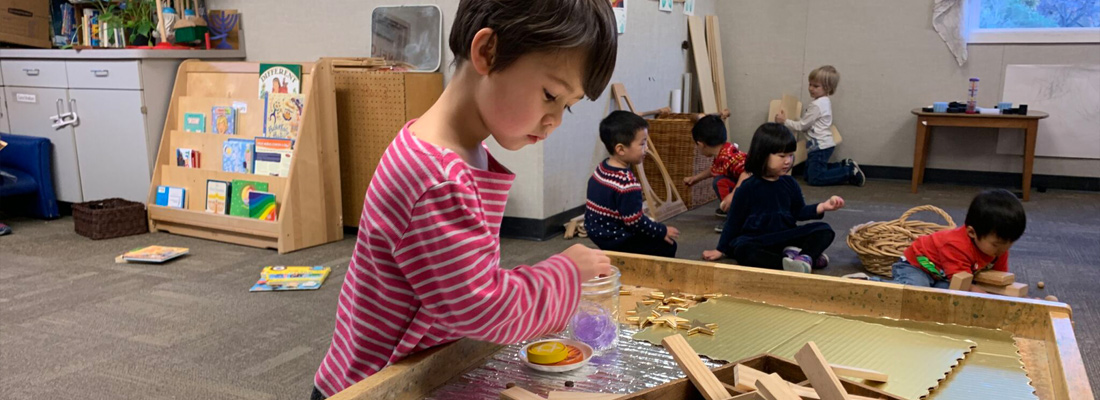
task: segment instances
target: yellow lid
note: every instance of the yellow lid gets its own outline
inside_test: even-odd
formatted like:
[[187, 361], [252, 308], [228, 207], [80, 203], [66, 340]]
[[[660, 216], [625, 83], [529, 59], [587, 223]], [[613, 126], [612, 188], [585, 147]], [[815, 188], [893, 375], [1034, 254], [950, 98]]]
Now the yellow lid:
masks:
[[531, 363], [544, 365], [553, 364], [562, 361], [567, 357], [568, 353], [566, 346], [561, 343], [552, 341], [534, 343], [527, 349], [527, 355], [528, 359]]

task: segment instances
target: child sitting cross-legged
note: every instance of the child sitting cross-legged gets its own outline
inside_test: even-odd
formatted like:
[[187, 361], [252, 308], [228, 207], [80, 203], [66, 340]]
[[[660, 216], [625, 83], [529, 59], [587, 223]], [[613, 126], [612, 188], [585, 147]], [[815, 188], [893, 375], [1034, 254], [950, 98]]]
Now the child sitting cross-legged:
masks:
[[585, 218], [585, 228], [590, 238], [600, 249], [675, 258], [679, 233], [677, 229], [654, 221], [643, 214], [642, 187], [629, 168], [643, 161], [647, 148], [648, 124], [642, 117], [626, 111], [614, 111], [600, 123], [599, 131], [601, 140], [610, 154], [609, 158], [599, 164], [588, 182]]

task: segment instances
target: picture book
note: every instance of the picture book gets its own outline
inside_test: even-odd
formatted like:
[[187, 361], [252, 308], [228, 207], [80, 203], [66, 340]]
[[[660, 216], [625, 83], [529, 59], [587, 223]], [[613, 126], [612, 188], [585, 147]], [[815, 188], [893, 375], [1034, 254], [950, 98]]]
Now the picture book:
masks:
[[196, 150], [184, 148], [177, 148], [177, 166], [191, 168], [200, 168], [200, 152]]
[[189, 249], [180, 247], [171, 247], [154, 245], [146, 247], [135, 249], [123, 254], [120, 258], [125, 261], [132, 262], [162, 263], [179, 257], [189, 253]]
[[222, 164], [222, 170], [226, 172], [248, 173], [252, 173], [253, 169], [253, 154], [255, 145], [253, 140], [244, 139], [230, 138], [223, 143]]
[[264, 136], [268, 137], [285, 138], [295, 140], [297, 139], [300, 123], [301, 116], [304, 108], [304, 96], [299, 94], [288, 94], [272, 93], [267, 95], [265, 102]]
[[271, 93], [299, 94], [301, 85], [301, 65], [285, 64], [260, 64], [259, 77], [259, 98], [264, 100], [266, 94]]
[[213, 106], [211, 113], [211, 126], [214, 133], [231, 135], [236, 133], [236, 109], [229, 106]]
[[178, 187], [174, 187], [161, 185], [162, 186], [158, 186], [155, 205], [175, 208], [186, 208], [186, 189]]
[[201, 113], [185, 113], [184, 118], [184, 131], [187, 132], [202, 133], [206, 132], [206, 123], [205, 114]]
[[331, 272], [331, 267], [323, 266], [269, 266], [262, 269], [260, 280], [251, 288], [249, 292], [299, 290], [314, 290], [320, 288]]
[[277, 217], [277, 208], [275, 194], [259, 191], [250, 191], [248, 194], [248, 210], [250, 218], [268, 221], [276, 221]]
[[264, 182], [259, 182], [235, 179], [230, 184], [229, 215], [244, 217], [250, 217], [249, 210], [249, 193], [253, 191], [268, 192], [268, 184]]
[[280, 176], [285, 177], [289, 175], [291, 160], [293, 153], [291, 149], [293, 142], [289, 139], [269, 138], [255, 137], [254, 163], [253, 168], [256, 175]]
[[224, 181], [214, 180], [207, 180], [207, 195], [206, 212], [218, 214], [226, 214], [229, 189], [229, 183]]

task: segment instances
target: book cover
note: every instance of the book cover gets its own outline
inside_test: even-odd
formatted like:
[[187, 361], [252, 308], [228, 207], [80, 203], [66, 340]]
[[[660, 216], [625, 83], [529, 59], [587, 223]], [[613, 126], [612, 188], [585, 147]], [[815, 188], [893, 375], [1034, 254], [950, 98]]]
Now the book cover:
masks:
[[287, 177], [289, 174], [293, 152], [291, 148], [293, 143], [290, 139], [268, 138], [257, 137], [255, 140], [254, 161], [253, 169], [255, 174], [259, 175], [278, 176]]
[[248, 173], [252, 173], [254, 145], [254, 140], [230, 138], [223, 143], [222, 166], [222, 170], [227, 172]]
[[297, 94], [301, 93], [300, 89], [301, 71], [301, 65], [285, 64], [260, 64], [259, 77], [259, 98], [264, 99], [267, 93], [278, 93]]
[[213, 106], [211, 113], [211, 126], [214, 133], [231, 135], [236, 133], [236, 109], [229, 106]]
[[226, 214], [229, 189], [229, 183], [224, 181], [214, 180], [207, 180], [207, 195], [206, 212], [218, 214]]
[[274, 194], [260, 191], [252, 191], [248, 193], [248, 210], [250, 218], [268, 221], [277, 221], [277, 206]]
[[315, 266], [311, 267], [303, 266], [268, 266], [262, 270], [260, 280], [250, 288], [250, 292], [284, 291], [293, 290], [315, 290], [320, 288], [331, 272], [331, 268], [324, 266]]
[[175, 208], [186, 208], [186, 189], [178, 187], [174, 187], [161, 185], [162, 186], [158, 186], [155, 205]]
[[185, 113], [184, 120], [184, 132], [205, 133], [206, 131], [206, 125], [205, 114], [201, 113]]
[[135, 249], [123, 254], [121, 258], [126, 261], [140, 262], [161, 263], [174, 259], [189, 253], [189, 249], [180, 247], [171, 247], [154, 245], [141, 248]]
[[230, 215], [244, 217], [250, 217], [249, 210], [249, 193], [253, 191], [268, 192], [268, 184], [264, 182], [259, 182], [234, 179], [231, 183], [230, 187], [229, 212]]
[[200, 152], [196, 150], [184, 148], [177, 148], [177, 166], [189, 168], [200, 168]]
[[265, 111], [264, 136], [268, 137], [283, 138], [295, 140], [297, 139], [302, 112], [304, 108], [304, 96], [299, 94], [281, 94], [273, 93], [268, 95], [265, 101]]

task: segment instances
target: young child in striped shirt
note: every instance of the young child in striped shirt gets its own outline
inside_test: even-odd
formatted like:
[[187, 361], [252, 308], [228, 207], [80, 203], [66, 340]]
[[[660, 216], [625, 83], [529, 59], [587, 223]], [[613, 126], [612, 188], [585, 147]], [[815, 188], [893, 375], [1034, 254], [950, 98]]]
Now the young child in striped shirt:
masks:
[[333, 341], [315, 376], [313, 399], [330, 397], [411, 354], [465, 337], [507, 345], [564, 329], [579, 301], [581, 282], [610, 272], [610, 259], [600, 251], [577, 245], [536, 265], [505, 269], [500, 266], [499, 228], [514, 175], [492, 158], [483, 143], [490, 135], [505, 149], [516, 150], [544, 139], [560, 125], [563, 113], [585, 97], [595, 100], [604, 90], [614, 69], [617, 47], [616, 22], [608, 0], [461, 0], [448, 41], [457, 66], [451, 81], [435, 104], [419, 118], [408, 123], [384, 153], [366, 193], [356, 246], [339, 296]]

